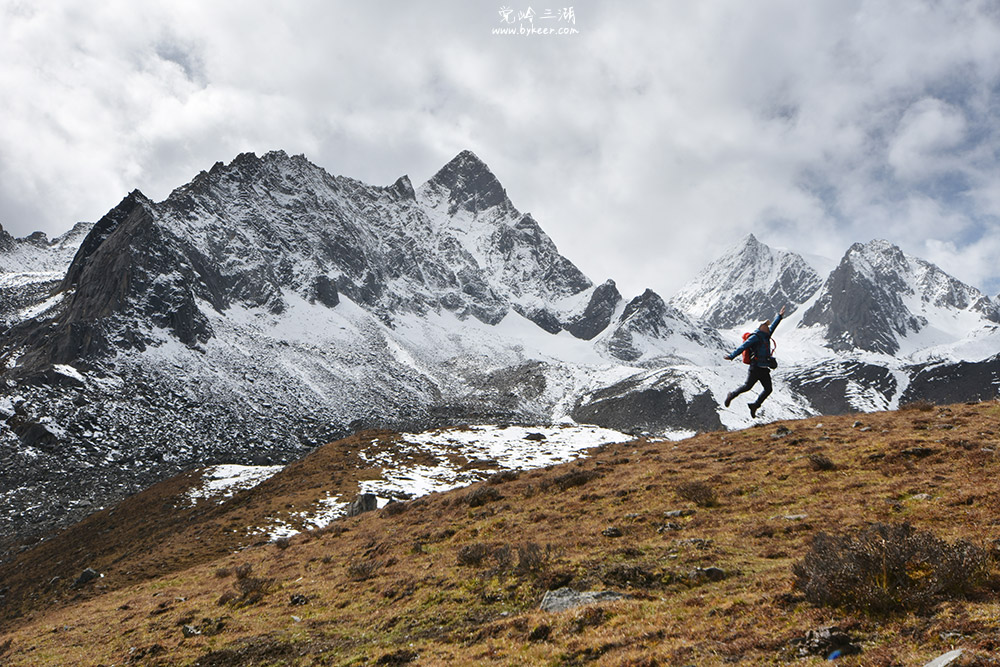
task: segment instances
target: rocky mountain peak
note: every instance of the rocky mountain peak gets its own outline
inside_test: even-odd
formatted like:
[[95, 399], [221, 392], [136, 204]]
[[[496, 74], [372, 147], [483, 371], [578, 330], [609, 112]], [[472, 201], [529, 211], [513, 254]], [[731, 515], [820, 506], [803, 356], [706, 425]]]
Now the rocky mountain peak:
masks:
[[752, 234], [748, 234], [716, 260], [710, 264], [670, 300], [670, 304], [689, 316], [720, 328], [731, 328], [752, 320], [761, 320], [772, 316], [781, 306], [790, 306], [790, 312], [810, 298], [823, 283], [819, 274], [798, 254], [772, 248], [761, 242]]
[[388, 189], [400, 199], [415, 200], [415, 191], [411, 182], [407, 175], [404, 175], [395, 181], [393, 185]]
[[929, 262], [907, 255], [898, 247], [884, 240], [874, 240], [864, 244], [858, 243], [851, 246], [824, 286], [820, 297], [803, 317], [802, 324], [806, 326], [820, 325], [826, 328], [826, 338], [831, 348], [840, 351], [855, 349], [891, 354], [899, 352], [902, 340], [926, 329], [939, 332], [937, 336], [943, 342], [947, 342], [957, 311], [969, 311], [979, 317], [984, 326], [997, 322], [1000, 315], [992, 302], [978, 290], [951, 277]]
[[696, 355], [711, 349], [721, 349], [723, 345], [718, 333], [702, 323], [695, 323], [681, 311], [669, 304], [658, 294], [647, 288], [642, 294], [629, 301], [604, 342], [605, 349], [610, 356], [631, 363], [658, 363], [665, 358], [683, 358], [697, 349]]
[[608, 279], [606, 282], [594, 288], [586, 307], [582, 313], [572, 319], [566, 328], [573, 336], [585, 340], [591, 340], [608, 327], [611, 321], [615, 311], [622, 298], [614, 280]]
[[3, 228], [2, 224], [0, 224], [0, 252], [7, 251], [13, 248], [15, 241], [13, 237]]
[[97, 251], [109, 236], [113, 233], [127, 220], [142, 216], [149, 216], [154, 204], [140, 191], [136, 189], [131, 192], [115, 207], [101, 218], [91, 229], [82, 242], [67, 272], [60, 289], [66, 289], [75, 285], [93, 253]]
[[920, 322], [909, 311], [903, 302], [903, 295], [913, 291], [905, 279], [906, 259], [898, 248], [884, 241], [873, 241], [866, 244], [856, 243], [851, 246], [825, 283], [821, 296], [803, 316], [802, 324], [806, 326], [820, 325], [826, 328], [826, 338], [833, 350], [842, 351], [858, 348], [866, 351], [894, 354], [899, 350], [898, 337], [905, 336], [907, 332], [920, 330]]
[[425, 185], [426, 190], [448, 197], [449, 205], [449, 214], [453, 215], [457, 210], [462, 209], [475, 213], [497, 206], [513, 208], [502, 185], [482, 160], [469, 150], [464, 150], [438, 171]]

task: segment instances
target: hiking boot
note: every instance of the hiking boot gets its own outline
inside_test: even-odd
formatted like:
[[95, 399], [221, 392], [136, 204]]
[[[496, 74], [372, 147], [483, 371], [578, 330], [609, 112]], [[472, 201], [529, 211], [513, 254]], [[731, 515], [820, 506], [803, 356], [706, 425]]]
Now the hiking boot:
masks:
[[732, 392], [730, 392], [726, 397], [724, 402], [724, 406], [727, 408], [729, 407], [732, 401], [736, 396], [736, 394]]
[[756, 404], [752, 403], [747, 405], [749, 406], [748, 407], [752, 418], [756, 418], [756, 413], [760, 406]]

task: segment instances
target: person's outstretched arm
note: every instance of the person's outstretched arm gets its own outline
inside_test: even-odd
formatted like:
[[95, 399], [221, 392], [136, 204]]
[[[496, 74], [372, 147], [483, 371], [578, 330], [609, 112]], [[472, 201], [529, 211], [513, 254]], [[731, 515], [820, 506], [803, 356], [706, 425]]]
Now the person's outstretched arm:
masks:
[[772, 334], [782, 319], [785, 313], [785, 306], [782, 306], [779, 312], [774, 319], [770, 327], [770, 330]]
[[752, 346], [757, 341], [758, 335], [755, 330], [739, 347], [729, 354], [725, 355], [726, 360], [732, 360], [739, 356], [746, 349]]

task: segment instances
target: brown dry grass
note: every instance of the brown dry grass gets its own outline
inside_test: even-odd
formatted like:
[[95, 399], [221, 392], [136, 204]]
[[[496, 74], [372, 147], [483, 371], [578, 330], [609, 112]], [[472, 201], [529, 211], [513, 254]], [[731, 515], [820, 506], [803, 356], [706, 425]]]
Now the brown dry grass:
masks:
[[[844, 666], [918, 665], [957, 645], [986, 660], [1000, 648], [1000, 601], [989, 587], [970, 599], [946, 601], [927, 614], [875, 619], [851, 611], [810, 606], [793, 586], [792, 566], [803, 557], [816, 533], [842, 534], [874, 522], [909, 523], [949, 541], [965, 538], [990, 549], [1000, 535], [997, 493], [1000, 404], [988, 403], [860, 416], [870, 431], [852, 426], [859, 416], [826, 417], [702, 435], [680, 442], [639, 441], [605, 446], [583, 461], [495, 480], [496, 494], [463, 488], [338, 522], [334, 529], [296, 535], [285, 548], [264, 544], [234, 553], [219, 531], [288, 504], [302, 507], [329, 490], [319, 482], [353, 474], [341, 444], [322, 449], [278, 478], [219, 507], [211, 522], [190, 519], [209, 546], [191, 546], [192, 534], [175, 527], [173, 536], [145, 542], [150, 569], [136, 575], [136, 557], [119, 538], [104, 556], [102, 588], [31, 598], [31, 583], [48, 581], [59, 553], [48, 554], [22, 583], [20, 612], [0, 637], [0, 663], [15, 665], [243, 665], [485, 664], [596, 665], [820, 664], [821, 658], [799, 659], [789, 643], [812, 628], [835, 623], [856, 636], [865, 652], [837, 661]], [[544, 590], [560, 586], [629, 592], [628, 600], [555, 614], [537, 610]], [[235, 572], [246, 565], [261, 582], [260, 597], [246, 604], [218, 603], [227, 591], [240, 595]], [[705, 483], [716, 495], [715, 505], [701, 508], [677, 495], [679, 485]], [[724, 569], [725, 578], [691, 577], [697, 567]], [[816, 469], [816, 454], [830, 459], [835, 469]], [[665, 516], [677, 509], [696, 509], [689, 516]], [[131, 522], [120, 518], [115, 530], [130, 531]], [[184, 625], [205, 630], [186, 638]]]

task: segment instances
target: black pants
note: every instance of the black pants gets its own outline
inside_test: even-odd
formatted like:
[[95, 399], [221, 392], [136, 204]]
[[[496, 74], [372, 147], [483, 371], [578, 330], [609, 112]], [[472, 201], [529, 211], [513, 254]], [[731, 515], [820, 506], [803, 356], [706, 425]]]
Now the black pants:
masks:
[[759, 381], [763, 388], [754, 405], [759, 408], [763, 402], [772, 392], [772, 385], [770, 373], [770, 369], [764, 367], [750, 366], [748, 373], [746, 382], [730, 394], [730, 397], [734, 398], [740, 394], [748, 391]]

